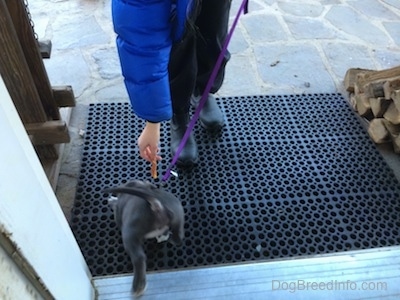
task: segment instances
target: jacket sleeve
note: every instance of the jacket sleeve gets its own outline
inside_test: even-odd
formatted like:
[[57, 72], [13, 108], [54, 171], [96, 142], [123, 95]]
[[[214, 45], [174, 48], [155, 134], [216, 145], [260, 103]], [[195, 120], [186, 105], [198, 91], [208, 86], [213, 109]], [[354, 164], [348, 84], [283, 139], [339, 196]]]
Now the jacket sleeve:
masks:
[[172, 43], [171, 38], [171, 25], [170, 21], [171, 1], [161, 0], [113, 0], [112, 7], [112, 13], [114, 28], [117, 35], [117, 47], [126, 87], [134, 112], [141, 118], [154, 122], [158, 122], [170, 119], [172, 116], [172, 110], [169, 81], [168, 68], [169, 57]]

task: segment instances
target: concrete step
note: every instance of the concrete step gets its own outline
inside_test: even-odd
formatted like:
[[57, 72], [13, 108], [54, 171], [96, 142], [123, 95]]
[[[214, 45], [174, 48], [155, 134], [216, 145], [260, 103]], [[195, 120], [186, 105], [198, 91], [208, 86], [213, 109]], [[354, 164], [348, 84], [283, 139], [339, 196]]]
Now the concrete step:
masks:
[[[286, 299], [290, 298], [299, 299], [400, 299], [400, 245], [392, 247], [353, 251], [296, 259], [218, 266], [151, 273], [147, 275], [147, 289], [144, 295], [139, 299], [172, 299], [176, 300], [181, 299]], [[132, 299], [130, 292], [132, 280], [132, 275], [96, 277], [94, 282], [98, 292], [98, 300]]]

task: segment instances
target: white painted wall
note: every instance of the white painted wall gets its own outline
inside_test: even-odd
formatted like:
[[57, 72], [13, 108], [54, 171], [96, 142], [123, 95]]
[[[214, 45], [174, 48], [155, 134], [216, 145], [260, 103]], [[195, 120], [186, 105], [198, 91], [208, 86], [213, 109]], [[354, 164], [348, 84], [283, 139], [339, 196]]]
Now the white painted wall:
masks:
[[40, 295], [30, 282], [20, 270], [10, 257], [4, 250], [1, 246], [0, 248], [0, 268], [1, 272], [0, 289], [0, 299], [5, 300], [26, 299], [24, 300], [37, 299], [41, 299]]
[[[34, 269], [49, 290], [57, 300], [85, 299], [94, 299], [94, 290], [92, 286], [90, 273], [84, 259], [39, 161], [1, 77], [0, 78], [0, 196], [0, 227], [11, 234], [11, 240], [19, 247], [22, 254]], [[0, 271], [1, 281], [4, 273]], [[17, 288], [18, 282], [14, 286], [9, 288]]]

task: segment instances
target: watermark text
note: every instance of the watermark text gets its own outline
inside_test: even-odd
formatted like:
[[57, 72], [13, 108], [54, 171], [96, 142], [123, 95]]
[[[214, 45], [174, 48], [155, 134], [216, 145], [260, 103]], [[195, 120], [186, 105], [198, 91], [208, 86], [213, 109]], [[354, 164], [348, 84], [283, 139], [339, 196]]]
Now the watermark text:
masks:
[[297, 291], [322, 291], [326, 290], [339, 291], [386, 291], [388, 287], [386, 282], [369, 281], [361, 282], [357, 282], [349, 280], [345, 281], [334, 280], [328, 281], [319, 281], [321, 282], [313, 281], [300, 280], [294, 281], [288, 281], [272, 280], [272, 290], [275, 291], [280, 290], [287, 291], [291, 293], [295, 293]]

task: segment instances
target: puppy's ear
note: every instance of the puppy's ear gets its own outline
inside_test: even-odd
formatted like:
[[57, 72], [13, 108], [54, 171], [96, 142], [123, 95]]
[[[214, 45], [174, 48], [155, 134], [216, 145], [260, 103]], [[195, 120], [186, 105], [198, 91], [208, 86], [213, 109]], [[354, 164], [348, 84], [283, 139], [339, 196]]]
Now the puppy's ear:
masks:
[[146, 188], [153, 189], [157, 189], [158, 187], [154, 184], [152, 183], [148, 180], [147, 180], [143, 182], [146, 187]]

